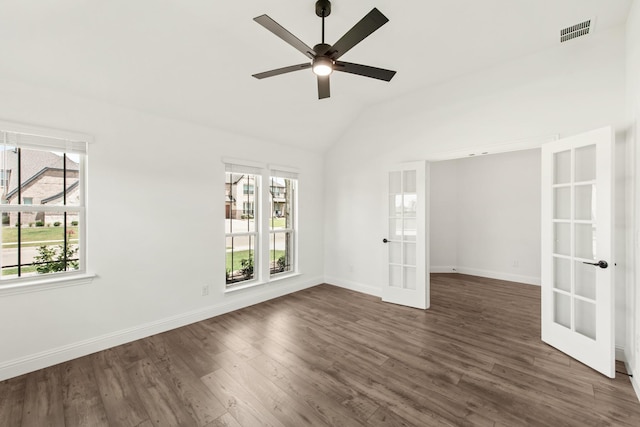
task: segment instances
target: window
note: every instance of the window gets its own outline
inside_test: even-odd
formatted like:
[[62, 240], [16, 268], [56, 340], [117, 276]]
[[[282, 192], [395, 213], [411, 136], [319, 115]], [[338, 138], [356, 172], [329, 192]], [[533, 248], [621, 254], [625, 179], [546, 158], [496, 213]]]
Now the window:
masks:
[[254, 202], [243, 202], [243, 214], [246, 215], [254, 216]]
[[[295, 272], [296, 220], [296, 206], [297, 174], [273, 170], [267, 173], [267, 168], [226, 164], [225, 181], [226, 267], [226, 287], [231, 288], [244, 284], [265, 282], [275, 276]], [[269, 190], [261, 192], [261, 186]]]
[[270, 274], [273, 275], [292, 271], [293, 267], [294, 242], [295, 222], [295, 193], [297, 180], [281, 176], [270, 176], [270, 205], [269, 228], [269, 250]]
[[[255, 200], [257, 199], [255, 189], [259, 187], [261, 177], [257, 174], [258, 170], [228, 165], [225, 174], [225, 188], [226, 192], [225, 203], [226, 247], [226, 280], [227, 286], [253, 280], [256, 276], [256, 268], [259, 264], [259, 254], [256, 250], [260, 228], [259, 223], [256, 219]], [[242, 209], [238, 204], [242, 203]]]
[[0, 257], [0, 281], [18, 280], [43, 275], [85, 271], [84, 252], [84, 161], [86, 150], [86, 142], [12, 132], [2, 131], [0, 145], [0, 167], [4, 183], [0, 211], [2, 215], [2, 224], [0, 231], [2, 238], [2, 249]]

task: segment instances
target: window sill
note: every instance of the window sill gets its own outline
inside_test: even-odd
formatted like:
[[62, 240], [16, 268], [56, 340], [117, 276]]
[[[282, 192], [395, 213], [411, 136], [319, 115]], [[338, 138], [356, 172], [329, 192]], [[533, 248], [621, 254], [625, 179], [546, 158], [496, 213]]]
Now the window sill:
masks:
[[95, 274], [91, 273], [77, 273], [79, 274], [62, 275], [55, 277], [36, 279], [29, 279], [22, 281], [11, 282], [7, 284], [0, 284], [0, 297], [26, 293], [43, 291], [65, 287], [82, 285], [91, 283], [96, 276]]
[[270, 281], [270, 283], [279, 281], [299, 276], [301, 276], [301, 273], [297, 272], [293, 272], [289, 273], [282, 273], [272, 277]]
[[270, 282], [253, 282], [245, 284], [234, 286], [229, 288], [225, 288], [224, 294], [228, 294], [233, 293], [239, 291], [245, 290], [247, 289], [265, 285], [269, 283]]
[[224, 292], [226, 294], [228, 294], [239, 291], [260, 286], [268, 285], [272, 283], [291, 278], [303, 275], [297, 271], [292, 273], [278, 275], [274, 277], [270, 278], [270, 280], [266, 282], [254, 282], [236, 286], [230, 288], [226, 288]]

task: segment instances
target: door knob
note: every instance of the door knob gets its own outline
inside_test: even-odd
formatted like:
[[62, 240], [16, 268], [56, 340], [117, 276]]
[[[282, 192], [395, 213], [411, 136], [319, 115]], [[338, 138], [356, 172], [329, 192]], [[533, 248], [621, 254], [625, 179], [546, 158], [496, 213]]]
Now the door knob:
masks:
[[608, 263], [606, 261], [602, 260], [599, 261], [594, 263], [588, 262], [582, 262], [585, 264], [596, 266], [601, 267], [599, 268], [605, 269], [608, 267]]
[[385, 238], [383, 238], [382, 242], [383, 240], [383, 243], [388, 243], [389, 241]]

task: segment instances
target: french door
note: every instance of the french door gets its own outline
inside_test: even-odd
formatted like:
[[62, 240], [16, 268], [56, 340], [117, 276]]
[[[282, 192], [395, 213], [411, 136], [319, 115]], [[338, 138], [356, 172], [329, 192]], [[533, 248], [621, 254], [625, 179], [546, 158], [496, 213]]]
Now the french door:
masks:
[[615, 375], [613, 263], [612, 258], [612, 156], [613, 130], [607, 127], [546, 144], [542, 148], [542, 340], [612, 379]]
[[428, 164], [424, 161], [399, 164], [388, 171], [386, 191], [387, 201], [387, 234], [383, 241], [387, 249], [385, 263], [385, 279], [382, 291], [382, 301], [423, 309], [429, 308], [429, 259], [427, 251], [428, 224], [426, 220], [427, 204], [427, 182]]

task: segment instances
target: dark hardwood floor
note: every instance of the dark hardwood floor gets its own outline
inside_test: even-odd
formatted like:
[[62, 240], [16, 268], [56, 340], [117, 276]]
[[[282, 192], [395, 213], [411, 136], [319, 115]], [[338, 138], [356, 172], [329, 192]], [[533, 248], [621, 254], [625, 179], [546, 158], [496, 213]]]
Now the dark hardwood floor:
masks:
[[540, 291], [538, 287], [461, 275], [436, 274], [432, 276], [432, 309], [424, 311], [383, 303], [379, 299], [327, 285], [320, 286], [22, 376], [0, 383], [0, 426], [251, 426], [510, 426], [640, 426], [640, 405], [626, 376], [620, 375], [612, 381], [540, 342]]

